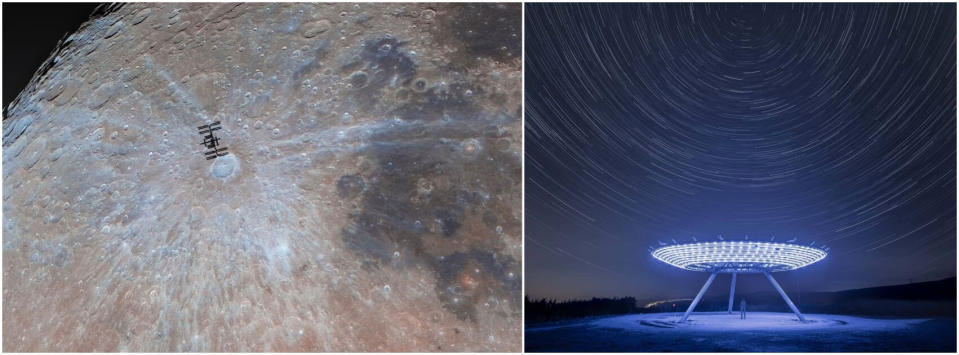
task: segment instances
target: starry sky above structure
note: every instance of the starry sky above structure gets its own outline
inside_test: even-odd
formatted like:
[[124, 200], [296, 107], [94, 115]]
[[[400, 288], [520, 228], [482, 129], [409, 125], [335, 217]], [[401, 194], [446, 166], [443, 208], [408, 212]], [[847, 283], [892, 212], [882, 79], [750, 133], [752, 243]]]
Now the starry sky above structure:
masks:
[[[805, 269], [775, 274], [787, 291], [827, 291], [939, 279], [956, 276], [956, 4], [671, 4], [527, 4], [525, 15], [525, 149], [526, 293], [531, 297], [572, 298], [615, 296], [646, 298], [691, 297], [708, 275], [673, 268], [650, 257], [649, 246], [718, 238], [786, 241], [829, 246], [828, 258]], [[743, 291], [768, 291], [766, 280], [741, 278]], [[727, 284], [710, 291], [729, 292]]]

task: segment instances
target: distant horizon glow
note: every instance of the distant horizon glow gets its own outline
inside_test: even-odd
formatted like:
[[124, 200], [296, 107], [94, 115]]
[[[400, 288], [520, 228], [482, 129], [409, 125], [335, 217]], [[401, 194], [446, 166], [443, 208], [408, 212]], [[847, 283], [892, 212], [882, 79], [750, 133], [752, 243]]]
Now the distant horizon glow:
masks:
[[825, 250], [813, 247], [786, 243], [755, 241], [710, 241], [678, 244], [665, 246], [655, 249], [651, 252], [652, 256], [659, 260], [676, 267], [687, 270], [726, 273], [749, 273], [772, 272], [793, 270], [804, 267], [824, 259], [827, 254]]

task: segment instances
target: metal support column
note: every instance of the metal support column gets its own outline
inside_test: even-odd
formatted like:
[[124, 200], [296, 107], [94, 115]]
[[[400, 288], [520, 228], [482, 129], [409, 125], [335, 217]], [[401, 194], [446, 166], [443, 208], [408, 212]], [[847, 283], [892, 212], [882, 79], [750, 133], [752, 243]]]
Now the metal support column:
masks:
[[690, 314], [703, 296], [708, 288], [715, 278], [718, 272], [713, 272], [709, 277], [705, 284], [694, 299], [681, 319], [680, 322], [685, 322]]
[[730, 292], [728, 306], [728, 314], [732, 314], [734, 298], [735, 289], [736, 283], [737, 273], [732, 273], [732, 278]]
[[764, 274], [783, 298], [791, 309], [797, 316], [801, 322], [806, 322], [804, 317], [793, 303], [786, 294], [780, 286], [774, 279], [769, 272], [764, 272]]

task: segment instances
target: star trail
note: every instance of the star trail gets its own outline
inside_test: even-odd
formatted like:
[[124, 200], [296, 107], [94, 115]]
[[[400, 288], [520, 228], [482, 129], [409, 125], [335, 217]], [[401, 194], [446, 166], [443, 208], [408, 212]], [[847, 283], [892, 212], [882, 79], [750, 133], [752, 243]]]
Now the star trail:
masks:
[[830, 256], [800, 273], [781, 272], [786, 290], [825, 291], [938, 279], [956, 276], [956, 4], [526, 4], [525, 41], [526, 286], [529, 297], [573, 298], [628, 295], [643, 298], [686, 297], [705, 277], [660, 265], [649, 255], [648, 247], [694, 240], [740, 239], [787, 241], [830, 247]]

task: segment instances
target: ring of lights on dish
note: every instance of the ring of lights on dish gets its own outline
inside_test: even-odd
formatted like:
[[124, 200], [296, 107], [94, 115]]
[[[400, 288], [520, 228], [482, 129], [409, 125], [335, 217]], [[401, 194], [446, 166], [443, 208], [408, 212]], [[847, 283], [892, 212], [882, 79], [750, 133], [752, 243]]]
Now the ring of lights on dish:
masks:
[[823, 249], [793, 244], [756, 241], [712, 241], [671, 245], [658, 248], [652, 251], [652, 255], [661, 261], [679, 268], [694, 271], [729, 273], [750, 273], [787, 271], [804, 267], [819, 261], [826, 257], [827, 253]]

